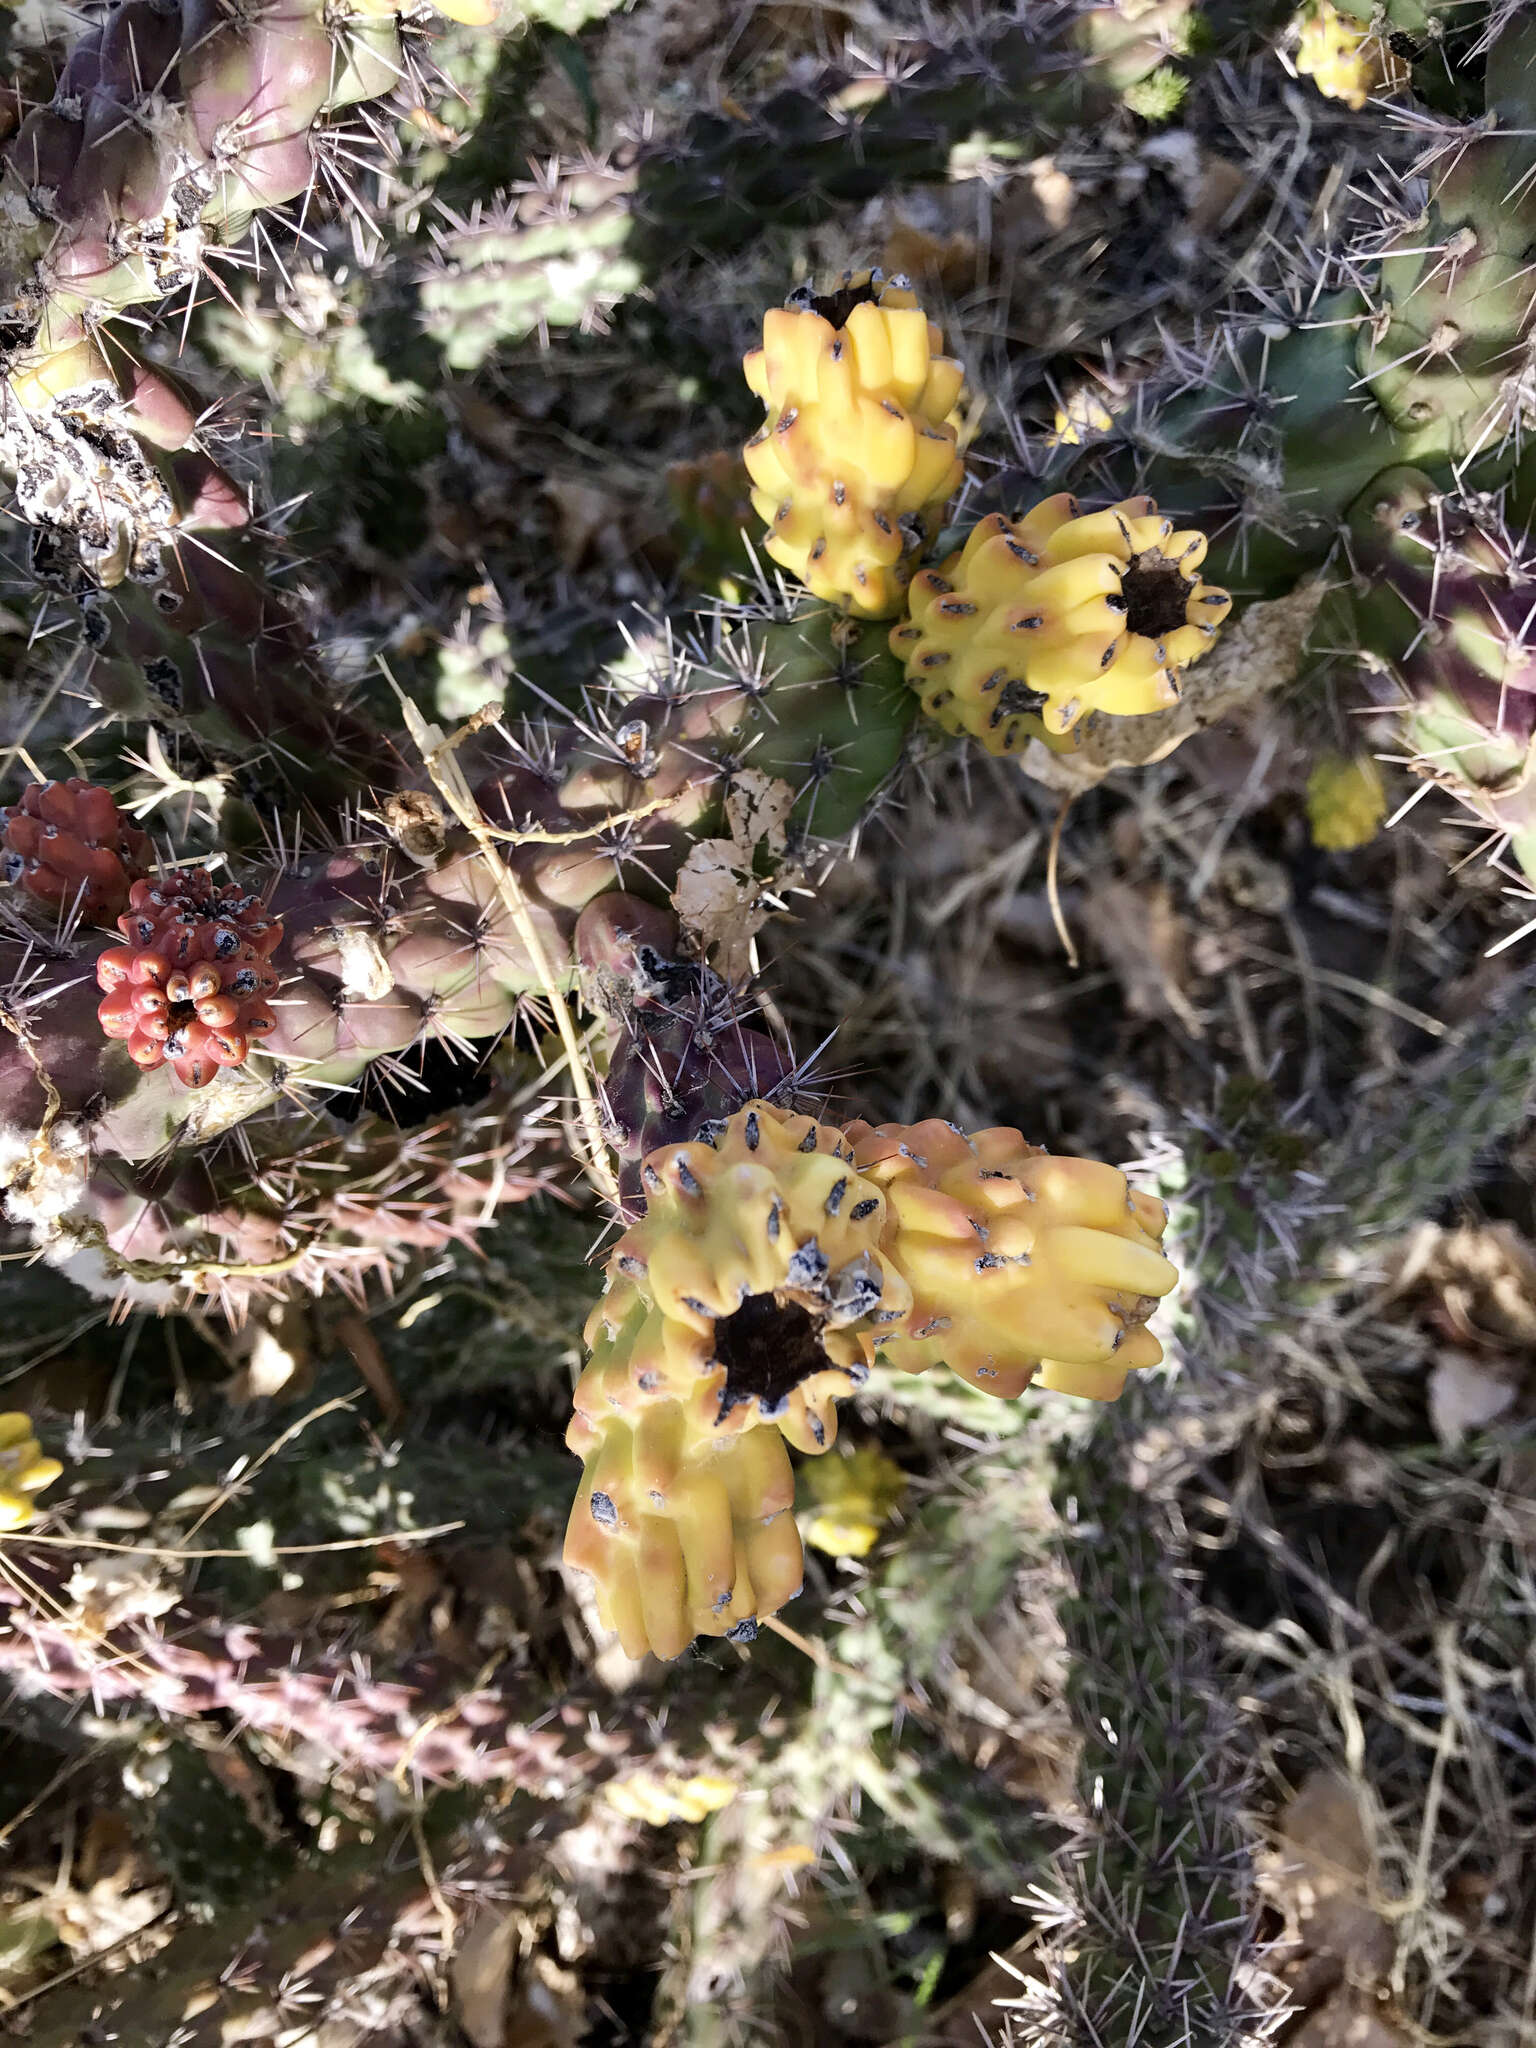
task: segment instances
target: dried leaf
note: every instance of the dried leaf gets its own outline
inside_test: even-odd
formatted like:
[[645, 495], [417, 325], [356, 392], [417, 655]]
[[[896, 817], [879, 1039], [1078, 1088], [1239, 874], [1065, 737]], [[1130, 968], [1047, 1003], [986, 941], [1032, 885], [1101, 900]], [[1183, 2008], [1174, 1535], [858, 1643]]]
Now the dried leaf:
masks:
[[766, 884], [755, 872], [758, 849], [765, 846], [775, 859], [784, 851], [787, 820], [795, 799], [789, 784], [757, 771], [746, 771], [735, 777], [723, 807], [730, 838], [696, 842], [681, 871], [672, 898], [678, 917], [702, 953], [728, 982], [743, 979], [753, 970], [753, 940], [767, 919]]
[[522, 1939], [523, 1922], [520, 1914], [490, 1910], [480, 1912], [462, 1937], [452, 1961], [450, 1975], [455, 2017], [474, 2048], [507, 2048], [507, 2022], [513, 1972]]
[[751, 861], [759, 845], [765, 843], [772, 854], [781, 854], [786, 843], [786, 825], [795, 801], [795, 793], [787, 782], [755, 770], [744, 770], [734, 777], [724, 803], [727, 828], [742, 860]]
[[1120, 879], [1098, 882], [1085, 897], [1080, 913], [1083, 924], [1122, 982], [1128, 1009], [1135, 1016], [1174, 1020], [1192, 1037], [1201, 1037], [1204, 1028], [1186, 993], [1189, 959], [1189, 932], [1165, 884], [1137, 885]]
[[696, 842], [678, 876], [672, 899], [677, 915], [700, 949], [729, 982], [744, 978], [751, 971], [753, 939], [766, 920], [767, 912], [760, 902], [760, 888], [753, 878], [742, 870], [734, 846], [723, 839]]
[[405, 1405], [383, 1353], [366, 1319], [358, 1313], [349, 1312], [336, 1321], [336, 1332], [360, 1374], [379, 1403], [386, 1426], [394, 1429], [404, 1417]]
[[1455, 1343], [1499, 1349], [1536, 1347], [1536, 1251], [1511, 1224], [1495, 1223], [1441, 1231], [1422, 1266], [1421, 1283], [1436, 1296], [1435, 1321]]
[[1309, 1775], [1280, 1818], [1278, 1846], [1266, 1857], [1259, 1887], [1284, 1916], [1289, 1957], [1280, 1971], [1296, 2003], [1305, 2009], [1317, 2005], [1339, 1985], [1367, 1988], [1382, 1980], [1392, 1965], [1396, 1942], [1389, 1923], [1371, 1904], [1374, 1846], [1370, 1819], [1354, 1786], [1339, 1773], [1320, 1768]]
[[437, 1557], [414, 1546], [385, 1541], [378, 1546], [381, 1562], [393, 1577], [395, 1590], [388, 1608], [373, 1631], [373, 1641], [382, 1649], [399, 1652], [414, 1644], [435, 1604], [448, 1593], [448, 1580]]
[[1496, 1361], [1447, 1346], [1439, 1352], [1428, 1378], [1428, 1401], [1431, 1424], [1440, 1443], [1448, 1450], [1456, 1450], [1468, 1434], [1497, 1419], [1512, 1406], [1519, 1391], [1510, 1374]]

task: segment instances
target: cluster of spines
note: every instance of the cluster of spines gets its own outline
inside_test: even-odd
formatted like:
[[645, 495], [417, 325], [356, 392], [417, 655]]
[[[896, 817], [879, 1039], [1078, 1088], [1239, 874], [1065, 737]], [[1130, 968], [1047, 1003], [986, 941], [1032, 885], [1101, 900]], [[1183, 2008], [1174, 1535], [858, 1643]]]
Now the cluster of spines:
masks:
[[1254, 1846], [1247, 1819], [1250, 1772], [1241, 1738], [1204, 1656], [1192, 1591], [1154, 1501], [1130, 1487], [1115, 1466], [1128, 1450], [1122, 1431], [1111, 1423], [1062, 1462], [1055, 1490], [1074, 1587], [1059, 1606], [1071, 1662], [1067, 1693], [1084, 1747], [1077, 1771], [1083, 1815], [1054, 1872], [1058, 1891], [1037, 1974], [1024, 1997], [999, 2001], [1008, 2012], [1006, 2040], [1018, 2048], [1042, 2048], [1063, 2038], [1091, 2040], [1113, 2048], [1151, 2048], [1166, 2041], [1228, 2043], [1265, 2019], [1249, 1881]]
[[[899, 758], [913, 709], [893, 661], [873, 645], [841, 645], [835, 614], [794, 604], [751, 610], [722, 624], [709, 647], [675, 653], [663, 691], [592, 710], [582, 722], [484, 739], [462, 750], [482, 815], [497, 833], [529, 834], [529, 843], [504, 854], [556, 974], [563, 982], [583, 960], [575, 929], [587, 903], [610, 925], [623, 922], [630, 876], [652, 892], [683, 864], [694, 841], [721, 831], [732, 780], [742, 765], [789, 780], [794, 799], [777, 858], [799, 855], [808, 839], [849, 831]], [[312, 850], [282, 846], [289, 829], [276, 830], [279, 869], [265, 893], [287, 931], [281, 991], [263, 1049], [313, 1084], [343, 1084], [434, 1034], [454, 1043], [487, 1039], [507, 1027], [541, 976], [477, 850], [459, 830], [427, 831], [419, 851], [401, 810], [397, 846], [332, 823]], [[628, 1174], [649, 1145], [780, 1085], [787, 1062], [707, 967], [685, 965], [677, 923], [662, 916], [668, 935], [660, 949], [674, 966], [667, 992], [625, 999], [607, 1082], [612, 1125]], [[69, 1059], [50, 1063], [67, 1111], [107, 1107], [102, 1143], [122, 1157], [139, 1158], [163, 1144], [179, 1112], [170, 1097], [129, 1103], [130, 1083], [73, 1044]], [[12, 1040], [0, 1042], [0, 1103], [9, 1122], [40, 1116], [35, 1071]], [[314, 754], [318, 773], [352, 783], [318, 728], [288, 761]], [[217, 672], [218, 642], [202, 639], [183, 672]], [[264, 611], [243, 608], [238, 579], [225, 594], [250, 632], [264, 633]], [[63, 957], [37, 970], [61, 995], [75, 972]], [[160, 642], [172, 629], [140, 590], [136, 618], [155, 619]], [[189, 600], [193, 627], [206, 623], [207, 609]], [[207, 714], [229, 731], [221, 703]]]
[[[479, 1689], [463, 1690], [461, 1676], [445, 1659], [412, 1658], [377, 1676], [358, 1652], [340, 1647], [317, 1652], [312, 1640], [255, 1624], [227, 1622], [206, 1602], [155, 1596], [101, 1630], [66, 1590], [70, 1567], [56, 1548], [29, 1547], [19, 1538], [7, 1546], [9, 1569], [0, 1573], [0, 1668], [22, 1685], [61, 1699], [145, 1705], [171, 1720], [227, 1715], [297, 1751], [307, 1745], [341, 1769], [374, 1780], [397, 1772], [424, 1782], [522, 1785], [535, 1792], [568, 1792], [579, 1776], [608, 1775], [630, 1745], [643, 1751], [652, 1746], [643, 1709], [594, 1742], [589, 1718], [593, 1702], [573, 1701], [551, 1718], [547, 1694], [507, 1672], [492, 1675]], [[673, 1720], [673, 1747], [681, 1735], [681, 1721]]]

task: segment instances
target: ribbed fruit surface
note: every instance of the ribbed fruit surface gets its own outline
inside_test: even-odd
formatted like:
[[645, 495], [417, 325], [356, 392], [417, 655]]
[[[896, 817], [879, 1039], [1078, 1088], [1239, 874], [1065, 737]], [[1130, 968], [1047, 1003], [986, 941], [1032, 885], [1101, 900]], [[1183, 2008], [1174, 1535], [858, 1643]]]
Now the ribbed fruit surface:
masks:
[[143, 875], [150, 855], [149, 837], [123, 817], [109, 791], [78, 778], [29, 784], [16, 805], [0, 809], [0, 874], [48, 906], [77, 911], [82, 919], [92, 922], [115, 919], [128, 905], [130, 884]]
[[576, 1389], [567, 1442], [586, 1467], [566, 1536], [565, 1561], [596, 1579], [600, 1615], [630, 1653], [674, 1657], [698, 1634], [751, 1636], [757, 1622], [799, 1592], [803, 1562], [786, 1443], [815, 1456], [835, 1442], [838, 1400], [865, 1379], [882, 1332], [903, 1322], [911, 1293], [880, 1247], [886, 1204], [880, 1189], [860, 1176], [838, 1130], [757, 1100], [694, 1141], [655, 1149], [641, 1166], [646, 1213], [614, 1246], [606, 1291], [586, 1325], [592, 1358]]
[[891, 642], [926, 713], [950, 733], [971, 735], [996, 755], [1017, 751], [1032, 732], [1065, 735], [1089, 712], [1139, 717], [1165, 708], [1179, 700], [1179, 671], [1207, 652], [1231, 606], [1230, 596], [1199, 578], [1208, 543], [1199, 531], [1177, 531], [1149, 497], [1127, 499], [1100, 512], [1084, 514], [1071, 496], [1059, 493], [1014, 522], [996, 514], [980, 521], [959, 553], [913, 579], [907, 617], [891, 631]]
[[983, 1392], [1014, 1399], [1031, 1383], [1101, 1401], [1117, 1399], [1130, 1369], [1159, 1363], [1162, 1347], [1144, 1326], [1158, 1299], [1176, 1285], [1177, 1271], [1157, 1248], [1167, 1222], [1162, 1202], [1131, 1189], [1123, 1172], [1096, 1162], [1056, 1157], [1027, 1144], [1016, 1129], [996, 1128], [968, 1136], [946, 1122], [931, 1120], [910, 1126], [853, 1124], [846, 1133], [860, 1171], [885, 1190], [888, 1208], [884, 1248], [911, 1287], [915, 1303], [908, 1323], [880, 1341], [881, 1352], [895, 1367], [916, 1373], [940, 1363]]
[[582, 1429], [590, 1448], [565, 1538], [565, 1562], [594, 1578], [600, 1621], [616, 1631], [627, 1654], [675, 1658], [699, 1635], [751, 1640], [758, 1621], [796, 1596], [802, 1583], [803, 1557], [793, 1511], [795, 1484], [784, 1440], [775, 1429], [753, 1429], [720, 1437], [700, 1437], [681, 1401], [654, 1400], [631, 1416], [613, 1413]]
[[819, 298], [806, 286], [765, 317], [763, 346], [743, 359], [747, 382], [767, 408], [767, 420], [743, 451], [756, 510], [767, 525], [766, 552], [819, 597], [863, 618], [887, 618], [900, 610], [914, 562], [962, 479], [956, 428], [949, 417], [964, 384], [961, 364], [942, 355], [942, 332], [925, 315], [905, 280], [874, 273], [845, 273], [836, 290]]

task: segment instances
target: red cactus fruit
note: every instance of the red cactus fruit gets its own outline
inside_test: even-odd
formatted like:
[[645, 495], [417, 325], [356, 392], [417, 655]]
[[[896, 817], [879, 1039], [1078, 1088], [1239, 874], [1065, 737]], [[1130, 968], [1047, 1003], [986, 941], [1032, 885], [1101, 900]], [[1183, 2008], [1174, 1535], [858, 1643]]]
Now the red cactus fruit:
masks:
[[266, 1000], [279, 981], [269, 959], [283, 938], [283, 928], [260, 897], [229, 883], [220, 888], [204, 869], [170, 871], [131, 886], [128, 911], [117, 922], [127, 944], [110, 948], [97, 961], [97, 981], [105, 993], [97, 1013], [106, 1036], [126, 1040], [131, 1059], [150, 1070], [170, 1060], [179, 1079], [191, 1089], [207, 1085], [220, 1067], [243, 1063], [253, 1042], [273, 1031], [276, 1020]]
[[73, 909], [78, 901], [80, 917], [94, 923], [115, 920], [128, 906], [131, 884], [145, 874], [151, 851], [149, 837], [126, 820], [107, 790], [78, 778], [28, 785], [17, 805], [0, 808], [0, 875], [49, 906]]

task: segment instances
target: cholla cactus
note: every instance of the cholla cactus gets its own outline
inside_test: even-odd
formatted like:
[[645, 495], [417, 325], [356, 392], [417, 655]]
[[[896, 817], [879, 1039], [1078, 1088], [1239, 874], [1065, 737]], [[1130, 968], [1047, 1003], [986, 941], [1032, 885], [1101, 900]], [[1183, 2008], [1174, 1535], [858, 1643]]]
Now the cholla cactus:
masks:
[[962, 479], [952, 412], [965, 379], [962, 365], [942, 354], [942, 333], [923, 311], [906, 280], [874, 272], [846, 274], [823, 296], [806, 284], [765, 318], [763, 344], [743, 361], [747, 383], [767, 408], [767, 420], [743, 451], [757, 512], [768, 528], [765, 551], [799, 577], [814, 594], [865, 618], [888, 617], [900, 608], [912, 566]]
[[1439, 784], [1489, 828], [1496, 848], [1508, 847], [1527, 874], [1536, 874], [1536, 824], [1529, 795], [1531, 741], [1536, 729], [1536, 654], [1529, 637], [1536, 578], [1522, 542], [1491, 503], [1438, 489], [1422, 471], [1399, 468], [1383, 471], [1353, 508], [1346, 542], [1356, 576], [1325, 599], [1312, 639], [1322, 649], [1355, 648], [1368, 664], [1375, 699], [1394, 712], [1413, 772]]
[[1073, 1588], [1060, 1607], [1072, 1665], [1067, 1690], [1084, 1746], [1078, 1770], [1083, 1815], [1076, 1838], [1058, 1860], [1048, 1928], [1023, 1997], [1005, 1999], [1009, 2048], [1040, 2048], [1065, 2038], [1136, 2048], [1164, 2040], [1230, 2042], [1261, 2026], [1266, 2011], [1247, 1885], [1254, 1847], [1246, 1817], [1250, 1771], [1239, 1733], [1215, 1683], [1173, 1533], [1115, 1467], [1129, 1446], [1118, 1428], [1094, 1434], [1063, 1459], [1055, 1490]]
[[[344, 1609], [295, 1630], [225, 1618], [216, 1587], [337, 1527], [289, 1529], [265, 1410], [230, 1468], [183, 1475], [161, 1440], [100, 1441], [59, 1516], [151, 1516], [188, 1493], [235, 1509], [189, 1594], [158, 1528], [136, 1560], [8, 1540], [0, 1664], [26, 1702], [251, 1726], [278, 1764], [532, 1790], [568, 1838], [606, 1775], [598, 1823], [704, 1826], [694, 1933], [771, 2001], [771, 1941], [730, 1925], [862, 1812], [890, 1866], [961, 1861], [1000, 1900], [1041, 1854], [1035, 1810], [999, 1798], [999, 1760], [928, 1709], [1018, 1572], [1022, 1500], [1042, 1497], [1042, 1413], [1079, 1431], [1059, 1483], [1077, 1595], [1063, 1607], [1088, 1798], [1029, 2032], [1119, 2043], [1226, 2038], [1245, 2024], [1242, 1781], [1182, 1585], [1179, 1531], [1126, 1476], [1129, 1440], [1081, 1406], [984, 1407], [972, 1395], [1066, 1390], [1134, 1423], [1159, 1346], [1148, 1321], [1173, 1284], [1160, 1207], [1107, 1166], [1040, 1153], [1016, 1131], [814, 1120], [757, 961], [758, 932], [790, 889], [812, 892], [892, 787], [917, 719], [1011, 757], [1138, 723], [1163, 751], [1202, 716], [1195, 683], [1250, 652], [1233, 634], [1195, 671], [1229, 610], [1322, 603], [1315, 653], [1368, 667], [1413, 758], [1534, 864], [1530, 779], [1528, 359], [1533, 33], [1516, 11], [1447, 24], [1451, 77], [1394, 215], [1294, 173], [1303, 206], [1374, 213], [1361, 246], [1287, 265], [1272, 234], [1244, 269], [1260, 318], [1177, 292], [1163, 334], [1060, 331], [977, 367], [975, 474], [961, 475], [961, 368], [906, 285], [862, 270], [771, 314], [748, 376], [769, 417], [746, 457], [768, 560], [806, 587], [636, 629], [628, 611], [677, 556], [638, 512], [621, 569], [572, 542], [549, 635], [508, 631], [495, 706], [452, 733], [424, 722], [422, 657], [466, 604], [511, 619], [551, 562], [540, 438], [592, 446], [613, 371], [635, 418], [588, 502], [639, 508], [677, 444], [724, 432], [741, 281], [675, 268], [833, 215], [840, 264], [854, 204], [950, 172], [957, 142], [1039, 151], [1073, 130], [1129, 151], [1212, 59], [1285, 33], [1270, 11], [1216, 7], [1198, 40], [1187, 1], [1017, 9], [886, 64], [859, 61], [617, 146], [602, 130], [647, 19], [482, 69], [516, 94], [517, 146], [567, 89], [590, 102], [594, 154], [501, 201], [505, 133], [439, 132], [414, 59], [425, 10], [197, 10], [117, 0], [6, 146], [6, 435], [37, 576], [73, 608], [28, 620], [50, 685], [5, 734], [36, 784], [7, 812], [0, 966], [0, 1161], [8, 1257], [37, 1255], [120, 1310], [185, 1308], [300, 1321], [318, 1371], [376, 1289], [421, 1278], [367, 1399], [408, 1408], [360, 1539], [448, 1514], [518, 1558], [529, 1612], [555, 1608], [548, 1549], [575, 1467], [554, 1471], [558, 1372], [522, 1392], [459, 1253], [505, 1203], [548, 1186], [620, 1230], [568, 1433], [583, 1470], [565, 1541], [573, 1592], [631, 1655], [700, 1656], [622, 1703], [555, 1672], [592, 1654], [563, 1608], [544, 1639], [515, 1615], [418, 1664], [372, 1647]], [[294, 395], [303, 367], [251, 346], [274, 437], [418, 405], [434, 437], [411, 476], [409, 561], [350, 531], [301, 577], [278, 557], [260, 464], [202, 396], [161, 370], [153, 324], [125, 351], [109, 321], [196, 283], [208, 244], [307, 188], [339, 110], [387, 95], [416, 156], [397, 188], [305, 205], [306, 262], [326, 285], [349, 224], [342, 389]], [[1183, 1146], [1207, 1329], [1219, 1354], [1339, 1275], [1338, 1210], [1366, 1237], [1412, 1217], [1524, 1104], [1531, 1032], [1507, 1014], [1439, 1075], [1443, 1095], [1352, 1169], [1262, 1108]], [[454, 1469], [436, 1428], [432, 1319], [459, 1316], [459, 1392], [489, 1389], [530, 1440], [489, 1429]], [[1005, 415], [1020, 467], [999, 463], [998, 412], [1039, 418], [1040, 364], [1103, 342], [1110, 404], [1040, 437]], [[696, 573], [746, 586], [735, 476], [719, 462], [691, 481]], [[28, 1422], [0, 1417], [0, 1520], [20, 1521], [52, 1473]], [[1313, 778], [1316, 842], [1358, 842], [1381, 804], [1357, 773]], [[469, 30], [580, 29], [602, 0], [510, 10], [449, 0]], [[861, 1893], [815, 1929], [822, 1956], [866, 1958], [892, 1914]], [[564, 1367], [597, 1282], [554, 1290], [534, 1253], [522, 1261]], [[838, 1410], [875, 1368], [881, 1442], [844, 1457]], [[1137, 1076], [1085, 1073], [1089, 1122], [1142, 1114]], [[738, 2014], [692, 1981], [681, 2039], [725, 2039]], [[160, 860], [97, 784], [41, 781], [65, 756], [154, 822]], [[859, 2016], [871, 2039], [917, 2035], [917, 1995]], [[734, 1654], [795, 1597], [815, 1661], [771, 1637]], [[586, 649], [619, 625], [641, 644], [599, 681]], [[1254, 72], [1270, 111], [1304, 102], [1273, 60]], [[1377, 115], [1310, 111], [1352, 150]], [[305, 1429], [310, 1500], [337, 1471]], [[523, 684], [550, 693], [543, 724], [512, 717]], [[897, 1376], [947, 1366], [941, 1402]], [[244, 301], [257, 322], [273, 294], [254, 265]], [[663, 1705], [683, 1747], [652, 1756]], [[406, 711], [371, 673], [382, 648]], [[977, 1721], [1017, 1725], [1001, 1695]]]
[[456, 369], [476, 369], [499, 343], [535, 333], [546, 339], [555, 329], [601, 330], [605, 315], [640, 282], [641, 271], [624, 248], [633, 223], [626, 202], [634, 183], [634, 170], [590, 160], [566, 166], [552, 163], [543, 174], [490, 205], [478, 204], [463, 217], [451, 217], [434, 231], [435, 257], [419, 283], [423, 327], [441, 344], [446, 362]]

